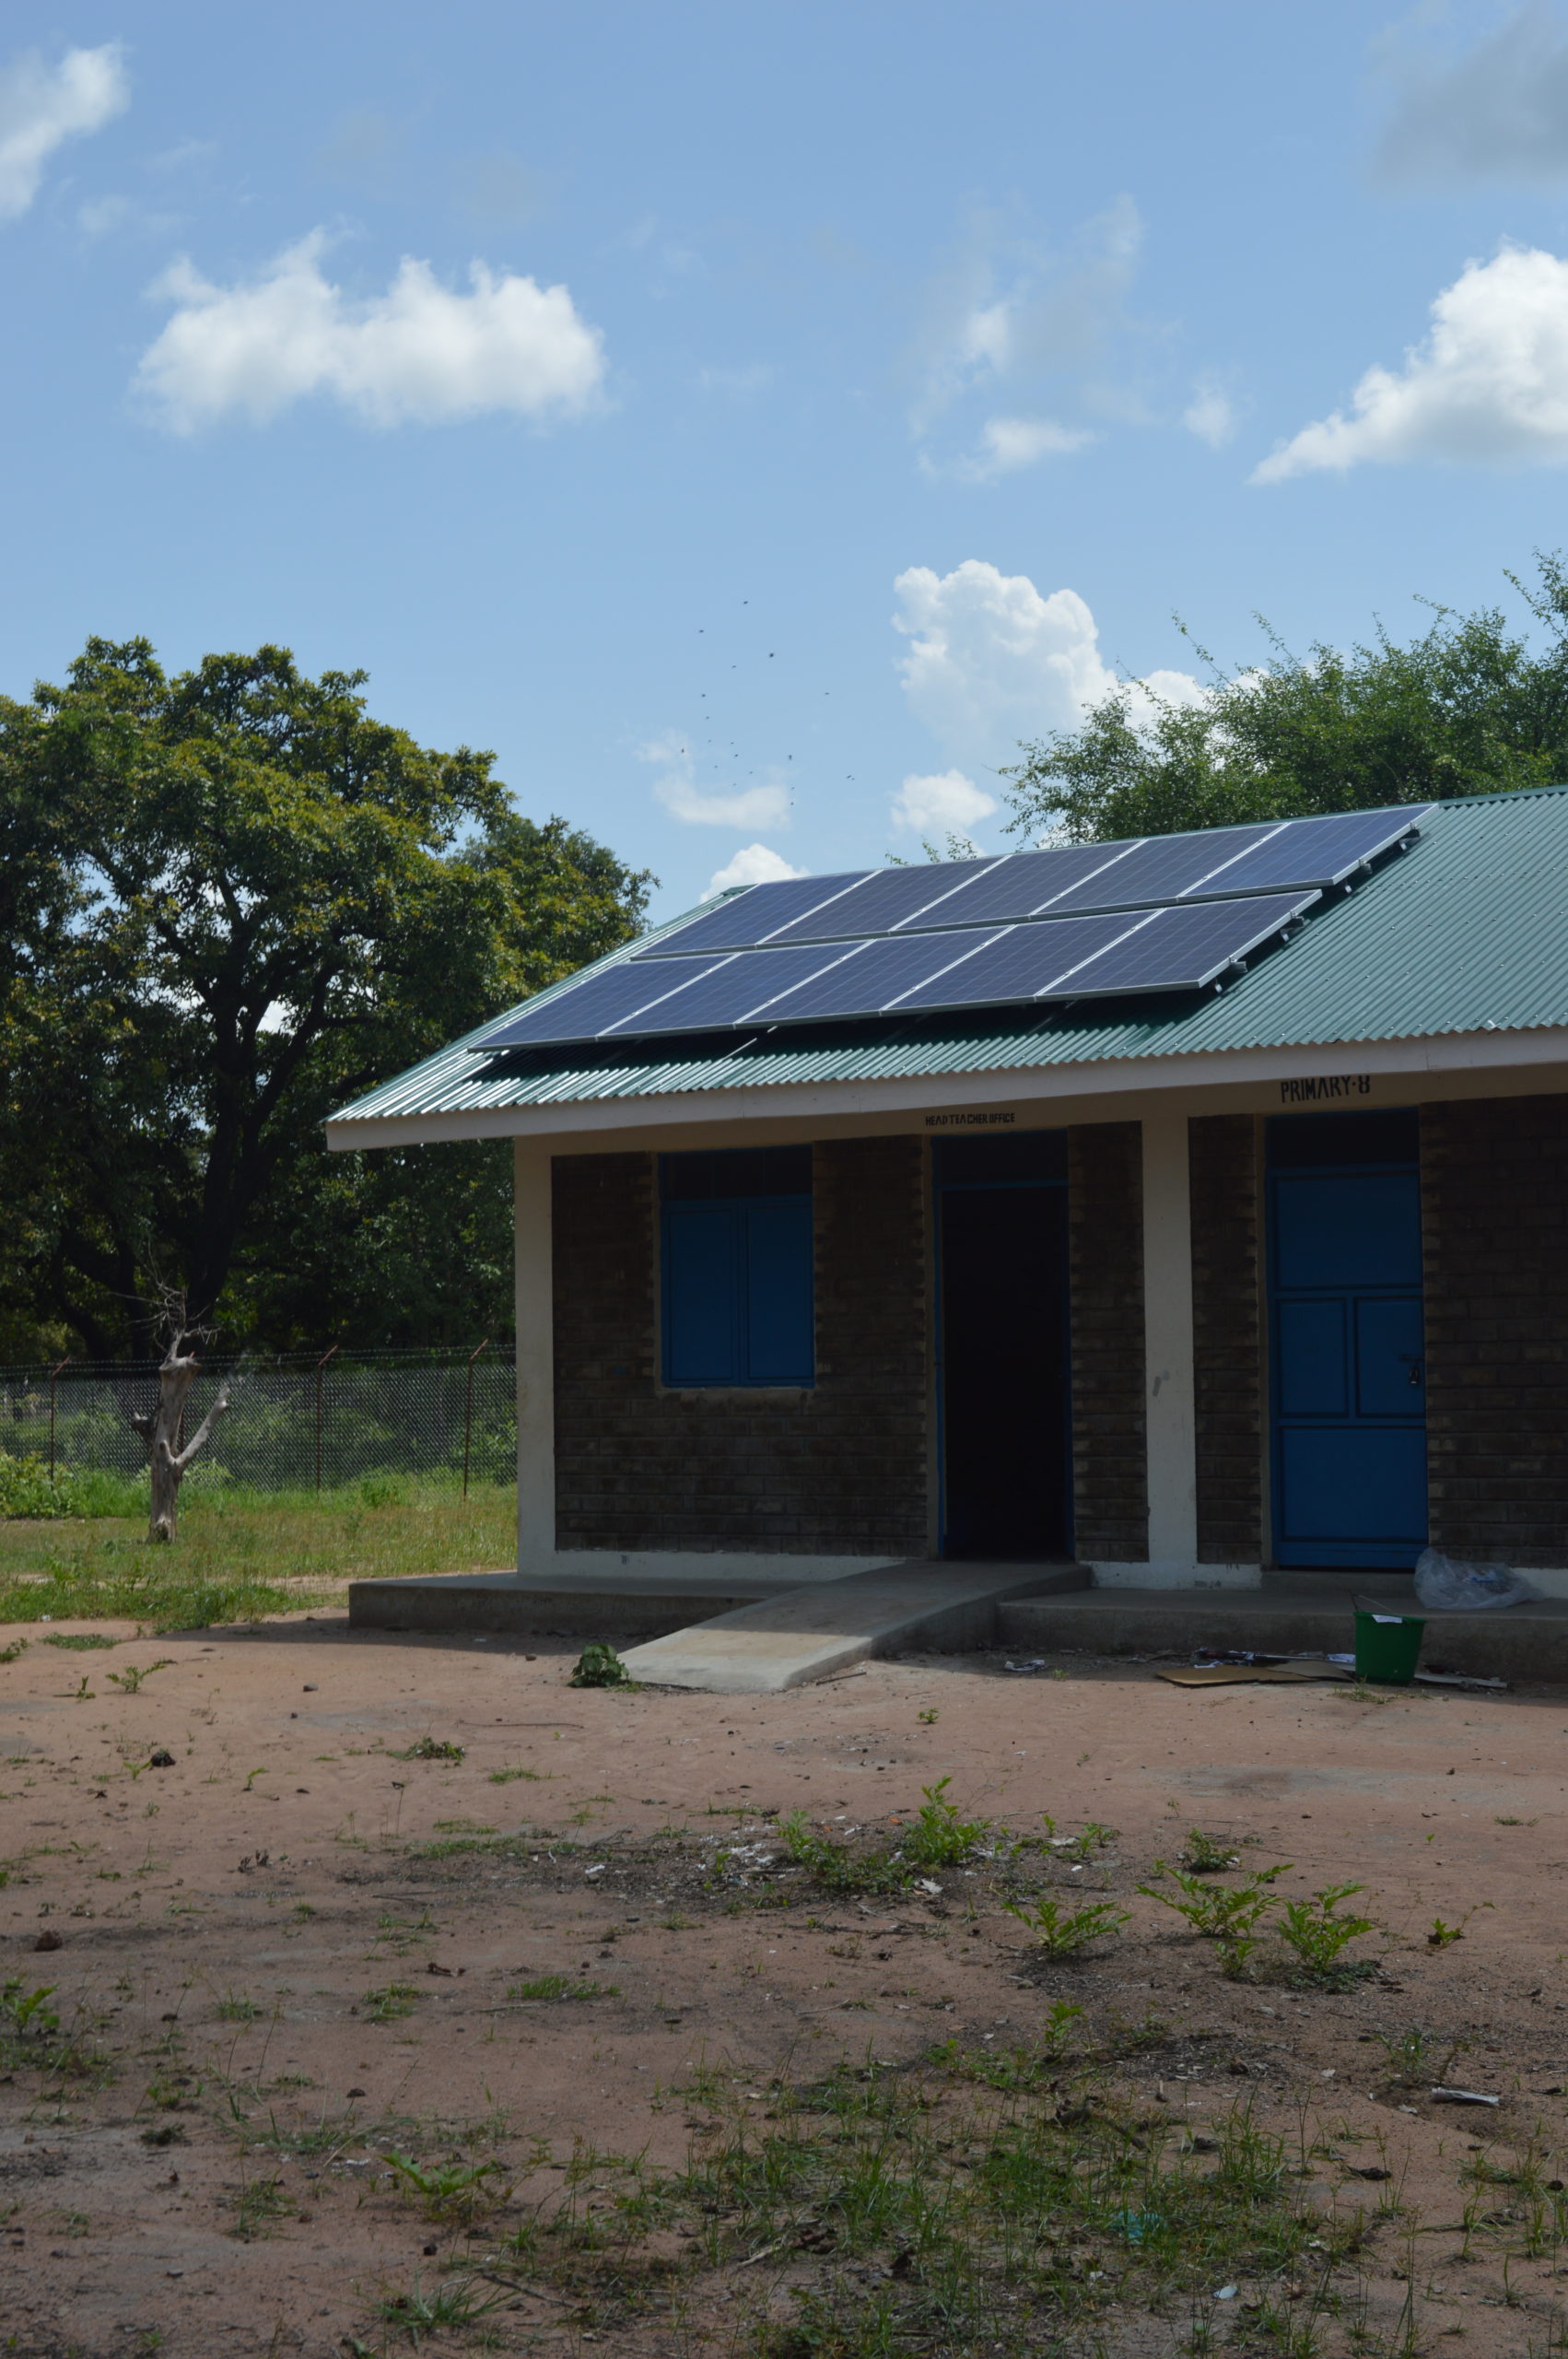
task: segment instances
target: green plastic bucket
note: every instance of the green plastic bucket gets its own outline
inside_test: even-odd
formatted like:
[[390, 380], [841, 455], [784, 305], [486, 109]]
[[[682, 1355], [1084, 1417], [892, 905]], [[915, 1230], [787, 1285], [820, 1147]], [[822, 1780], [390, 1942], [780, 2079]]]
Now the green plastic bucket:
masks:
[[1381, 1614], [1358, 1608], [1355, 1614], [1355, 1667], [1359, 1678], [1385, 1684], [1411, 1684], [1417, 1665], [1425, 1626], [1424, 1617]]

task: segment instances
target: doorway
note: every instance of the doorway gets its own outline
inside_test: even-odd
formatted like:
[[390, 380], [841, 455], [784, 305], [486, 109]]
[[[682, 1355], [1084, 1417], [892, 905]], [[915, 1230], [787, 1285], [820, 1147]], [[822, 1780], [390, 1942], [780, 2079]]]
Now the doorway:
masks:
[[1424, 1345], [1417, 1116], [1400, 1112], [1273, 1118], [1267, 1134], [1275, 1560], [1281, 1566], [1410, 1568], [1427, 1541]]
[[942, 1553], [948, 1557], [1025, 1562], [1067, 1557], [1071, 1550], [1068, 1248], [1065, 1133], [1037, 1132], [1012, 1137], [938, 1141], [932, 1150], [938, 1264], [939, 1414]]

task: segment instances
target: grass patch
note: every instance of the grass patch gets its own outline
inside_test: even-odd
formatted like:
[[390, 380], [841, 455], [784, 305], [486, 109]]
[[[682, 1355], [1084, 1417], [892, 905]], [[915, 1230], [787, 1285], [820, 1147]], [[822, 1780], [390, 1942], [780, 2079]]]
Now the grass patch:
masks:
[[146, 1541], [146, 1486], [122, 1483], [108, 1513], [96, 1498], [83, 1514], [48, 1522], [0, 1520], [0, 1622], [32, 1624], [49, 1618], [135, 1620], [151, 1633], [246, 1621], [331, 1601], [349, 1579], [401, 1578], [444, 1571], [490, 1568], [515, 1555], [515, 1488], [474, 1484], [466, 1501], [451, 1485], [408, 1481], [380, 1505], [369, 1504], [363, 1485], [334, 1491], [260, 1493], [234, 1486], [205, 1492], [187, 1487], [181, 1499], [178, 1537], [171, 1547], [153, 1548]]
[[993, 1822], [983, 1818], [966, 1820], [946, 1796], [952, 1778], [945, 1776], [922, 1790], [922, 1806], [891, 1846], [859, 1846], [813, 1826], [804, 1812], [791, 1812], [779, 1820], [778, 1831], [788, 1857], [826, 1892], [837, 1895], [891, 1894], [903, 1891], [918, 1877], [960, 1866], [982, 1847], [1015, 1848]]
[[452, 1742], [436, 1739], [427, 1734], [419, 1738], [408, 1747], [392, 1753], [391, 1757], [402, 1761], [431, 1761], [459, 1764], [465, 1758], [465, 1748]]
[[552, 2002], [583, 2001], [620, 1995], [617, 1986], [604, 1986], [595, 1982], [579, 1982], [563, 1976], [547, 1974], [510, 1986], [507, 1993], [509, 2001], [524, 2002], [536, 2001]]
[[383, 2023], [405, 2018], [413, 2013], [419, 1994], [415, 1987], [398, 1981], [366, 1991], [357, 2012], [369, 2022]]
[[275, 2176], [248, 2181], [239, 2189], [234, 2201], [234, 2220], [230, 2234], [242, 2240], [252, 2240], [267, 2236], [273, 2225], [293, 2208], [291, 2200], [280, 2178]]
[[120, 1643], [117, 1639], [97, 1633], [74, 1634], [52, 1633], [43, 1638], [43, 1643], [58, 1649], [78, 1651], [95, 1650], [113, 1648]]
[[[1155, 2348], [1126, 2338], [1137, 2316], [1162, 2321], [1159, 2349], [1190, 2350], [1181, 2321], [1211, 2316], [1216, 2287], [1246, 2279], [1266, 2283], [1281, 2316], [1245, 2345], [1305, 2359], [1331, 2315], [1355, 2326], [1356, 2290], [1338, 2274], [1372, 2233], [1360, 2211], [1338, 2215], [1284, 2141], [1259, 2127], [1246, 2104], [1223, 2113], [1200, 2142], [1131, 2100], [1097, 2070], [1069, 2072], [1057, 2054], [1017, 2058], [1005, 2074], [995, 2057], [944, 2048], [913, 2067], [843, 2066], [808, 2086], [703, 2069], [686, 2091], [712, 2115], [682, 2170], [579, 2149], [566, 2168], [559, 2198], [483, 2259], [486, 2282], [549, 2283], [612, 2343], [640, 2311], [667, 2306], [673, 2266], [700, 2313], [706, 2279], [742, 2297], [725, 2347], [742, 2359], [890, 2359], [940, 2353], [952, 2359]], [[673, 2231], [688, 2238], [685, 2259], [673, 2265], [647, 2251], [649, 2236]], [[788, 2302], [766, 2299], [767, 2283], [788, 2274]]]

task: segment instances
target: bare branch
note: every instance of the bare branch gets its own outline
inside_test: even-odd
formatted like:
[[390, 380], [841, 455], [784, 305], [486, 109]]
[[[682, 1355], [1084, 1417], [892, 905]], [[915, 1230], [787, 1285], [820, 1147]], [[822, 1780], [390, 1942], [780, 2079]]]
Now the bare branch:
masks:
[[230, 1406], [229, 1384], [226, 1379], [213, 1404], [182, 1451], [178, 1454], [170, 1453], [170, 1462], [181, 1474], [205, 1443], [217, 1421]]

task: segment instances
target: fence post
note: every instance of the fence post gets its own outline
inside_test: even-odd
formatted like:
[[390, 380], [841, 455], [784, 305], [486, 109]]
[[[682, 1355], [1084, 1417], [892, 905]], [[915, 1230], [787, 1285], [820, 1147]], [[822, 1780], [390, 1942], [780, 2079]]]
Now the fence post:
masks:
[[318, 1493], [322, 1486], [322, 1439], [323, 1369], [339, 1347], [334, 1345], [328, 1350], [316, 1364], [315, 1376], [315, 1487]]
[[486, 1337], [470, 1356], [467, 1365], [462, 1497], [468, 1497], [470, 1461], [474, 1375], [474, 1362], [487, 1346], [490, 1339]]
[[50, 1480], [53, 1485], [55, 1473], [55, 1389], [57, 1377], [70, 1362], [69, 1355], [52, 1369], [50, 1379], [50, 1420], [49, 1469]]

